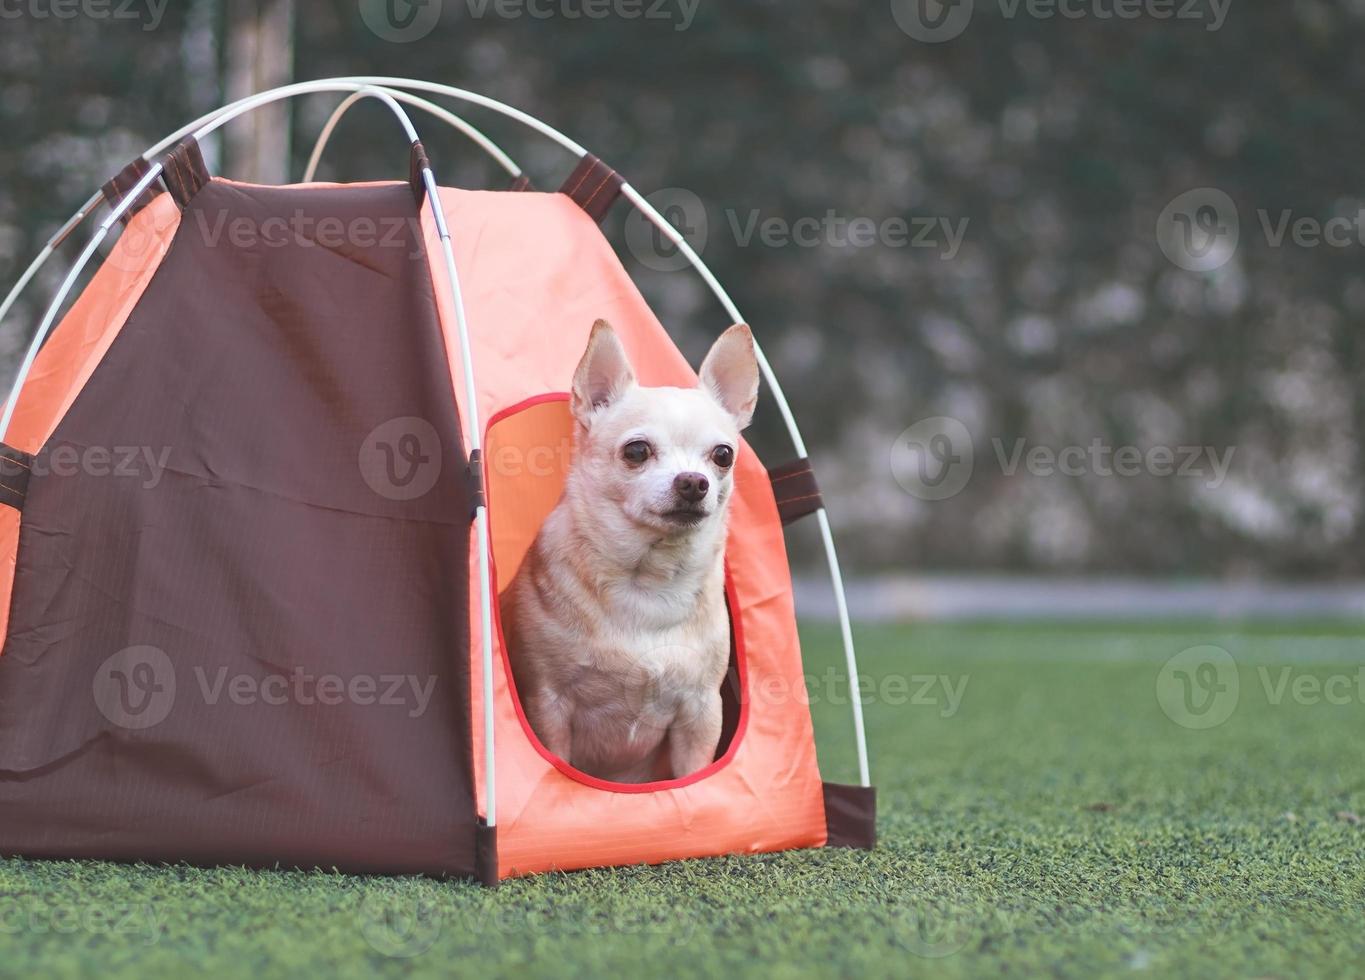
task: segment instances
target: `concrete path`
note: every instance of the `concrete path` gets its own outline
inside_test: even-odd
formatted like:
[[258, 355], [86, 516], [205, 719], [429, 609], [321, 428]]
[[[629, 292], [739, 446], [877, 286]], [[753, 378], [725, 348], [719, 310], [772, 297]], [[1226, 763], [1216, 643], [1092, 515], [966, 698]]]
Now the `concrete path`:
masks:
[[[1272, 619], [1299, 618], [1365, 619], [1365, 582], [1308, 585], [1244, 582], [1174, 581], [1104, 578], [1075, 578], [892, 576], [852, 580], [847, 588], [851, 614], [856, 621], [1003, 619], [1132, 619], [1161, 618]], [[834, 597], [827, 578], [807, 575], [796, 580], [797, 613], [804, 618], [827, 620], [835, 618]]]

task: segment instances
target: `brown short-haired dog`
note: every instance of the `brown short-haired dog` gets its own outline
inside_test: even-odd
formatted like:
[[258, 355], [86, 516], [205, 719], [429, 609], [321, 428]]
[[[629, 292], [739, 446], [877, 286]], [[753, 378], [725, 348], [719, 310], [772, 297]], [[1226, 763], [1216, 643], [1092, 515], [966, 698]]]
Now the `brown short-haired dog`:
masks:
[[749, 327], [733, 325], [717, 340], [702, 364], [698, 388], [640, 387], [615, 332], [603, 321], [596, 322], [573, 381], [571, 407], [576, 421], [574, 461], [560, 502], [546, 520], [516, 576], [500, 597], [502, 616], [516, 686], [532, 729], [547, 749], [583, 772], [611, 781], [638, 782], [689, 775], [713, 761], [722, 729], [721, 685], [727, 668], [730, 639], [724, 592], [724, 557], [728, 507], [740, 431], [748, 425], [756, 404], [759, 374]]

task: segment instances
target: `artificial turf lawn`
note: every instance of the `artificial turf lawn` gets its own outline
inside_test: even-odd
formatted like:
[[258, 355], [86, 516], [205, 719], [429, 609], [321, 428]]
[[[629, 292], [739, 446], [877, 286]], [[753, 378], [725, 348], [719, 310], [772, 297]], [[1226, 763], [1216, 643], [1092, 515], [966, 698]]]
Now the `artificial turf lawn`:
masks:
[[[859, 631], [862, 666], [881, 692], [866, 710], [883, 841], [876, 852], [821, 850], [544, 876], [488, 890], [460, 881], [0, 860], [0, 975], [142, 977], [191, 970], [218, 976], [328, 975], [596, 975], [615, 970], [704, 977], [736, 974], [882, 976], [1350, 976], [1365, 970], [1365, 822], [1365, 711], [1356, 677], [1365, 659], [1365, 628], [1335, 624], [1254, 628], [1178, 624], [1134, 627], [1001, 625], [866, 628]], [[1184, 648], [1208, 642], [1226, 648], [1238, 661], [1240, 687], [1232, 717], [1214, 729], [1192, 730], [1171, 722], [1156, 700], [1161, 663]], [[848, 779], [853, 766], [846, 704], [824, 671], [838, 662], [835, 636], [821, 627], [804, 633], [825, 778]], [[962, 697], [954, 712], [941, 683], [926, 691], [918, 675], [945, 675]], [[1348, 678], [1318, 692], [1304, 676]]]

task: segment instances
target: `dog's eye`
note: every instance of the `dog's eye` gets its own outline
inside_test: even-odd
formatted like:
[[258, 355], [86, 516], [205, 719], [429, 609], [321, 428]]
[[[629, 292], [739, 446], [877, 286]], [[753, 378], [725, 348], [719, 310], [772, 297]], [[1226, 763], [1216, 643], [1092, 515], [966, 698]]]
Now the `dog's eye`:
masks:
[[652, 452], [650, 445], [642, 440], [635, 440], [626, 444], [622, 450], [622, 458], [629, 463], [637, 465], [643, 463], [651, 456]]
[[727, 469], [732, 466], [734, 459], [734, 452], [733, 448], [727, 445], [721, 445], [714, 448], [711, 455], [713, 462], [719, 467], [723, 469]]

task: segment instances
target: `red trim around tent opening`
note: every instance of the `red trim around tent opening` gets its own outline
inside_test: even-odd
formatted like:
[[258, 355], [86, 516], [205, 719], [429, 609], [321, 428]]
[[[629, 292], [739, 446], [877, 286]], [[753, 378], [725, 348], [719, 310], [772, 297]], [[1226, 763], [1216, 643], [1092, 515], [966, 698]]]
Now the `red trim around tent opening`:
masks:
[[[647, 793], [665, 791], [692, 785], [720, 771], [731, 762], [737, 752], [747, 727], [749, 707], [746, 655], [741, 617], [728, 562], [725, 567], [725, 593], [731, 624], [739, 689], [738, 699], [739, 717], [729, 744], [721, 757], [702, 769], [685, 777], [634, 784], [609, 781], [585, 773], [549, 751], [534, 733], [525, 715], [514, 680], [501, 620], [497, 569], [491, 552], [489, 558], [492, 591], [491, 602], [494, 628], [508, 685], [516, 715], [528, 740], [540, 756], [569, 778], [599, 790], [618, 793]], [[488, 440], [488, 433], [500, 421], [543, 403], [570, 400], [569, 392], [558, 392], [534, 396], [493, 414], [484, 428], [484, 445]], [[490, 493], [488, 515], [490, 531], [494, 515], [494, 502]]]

